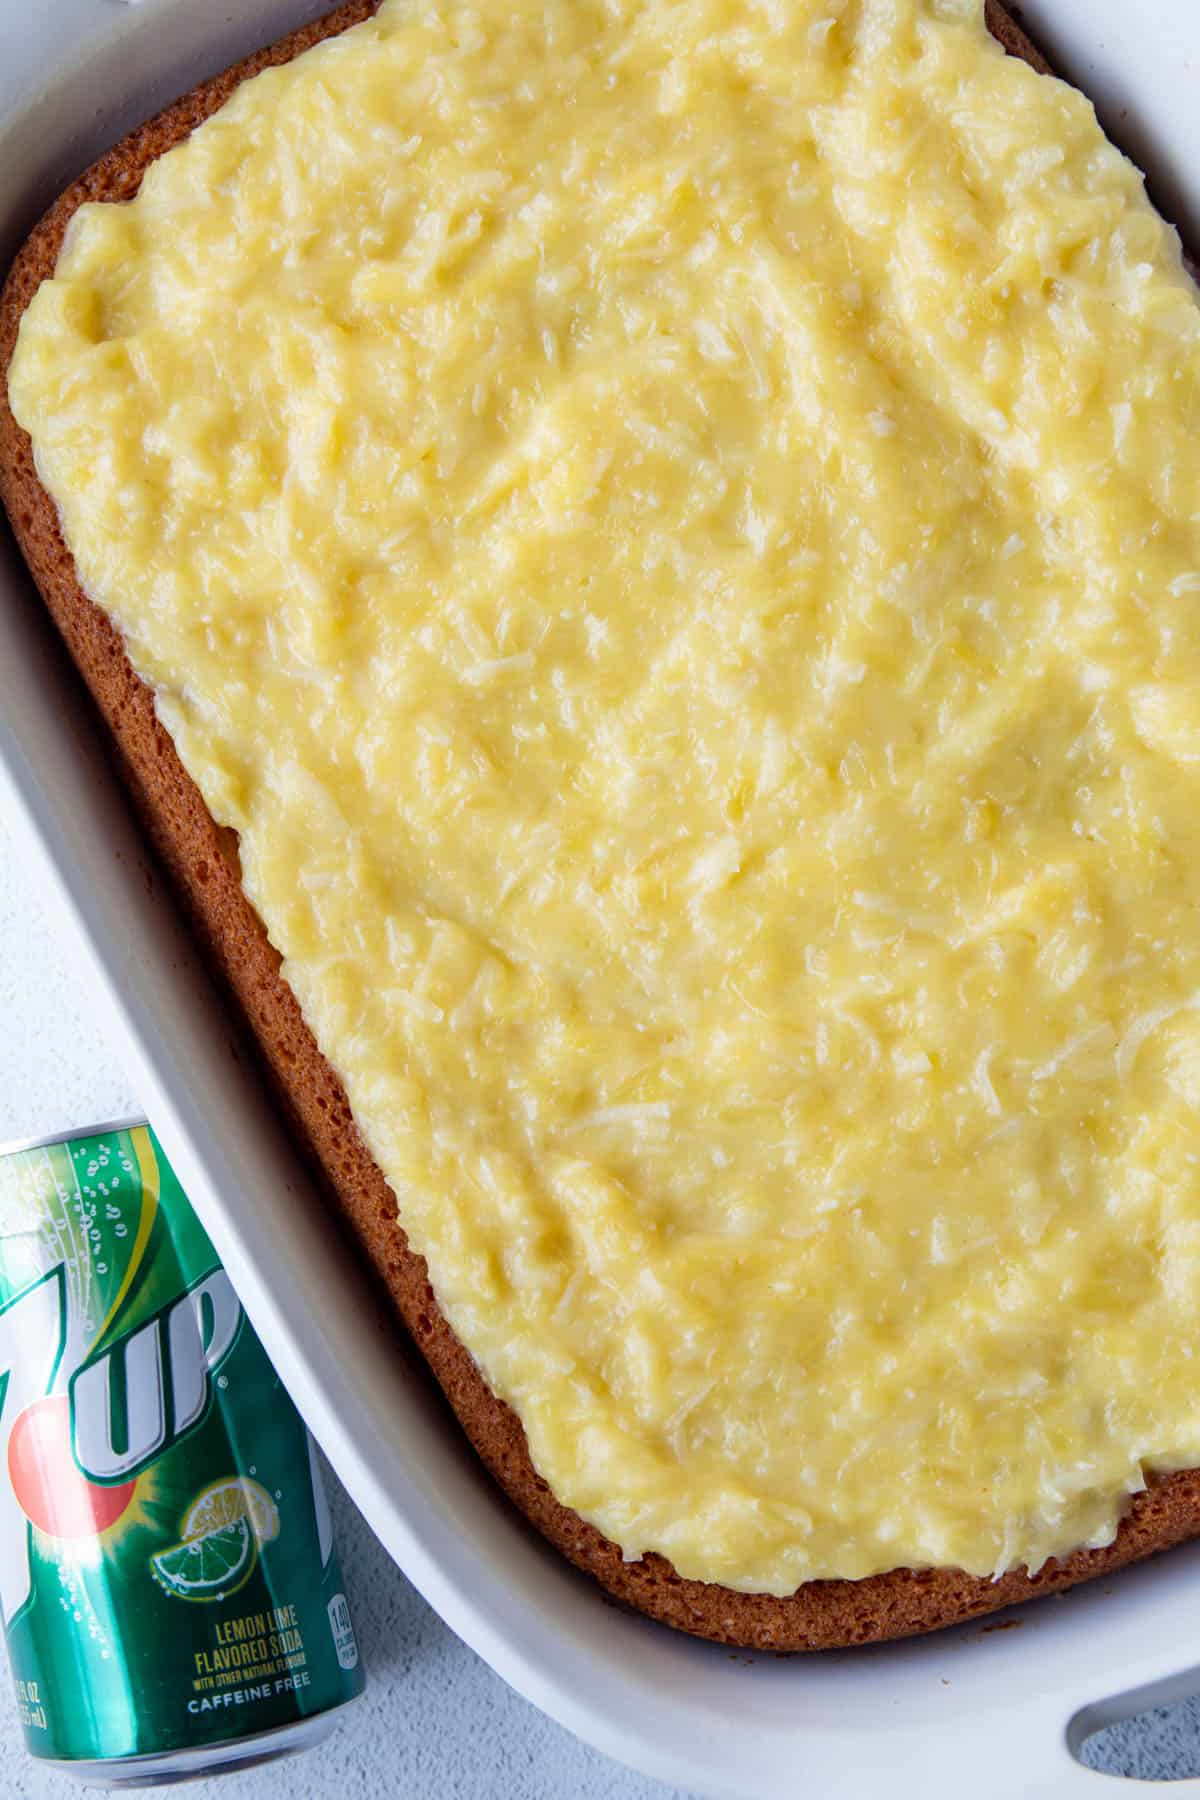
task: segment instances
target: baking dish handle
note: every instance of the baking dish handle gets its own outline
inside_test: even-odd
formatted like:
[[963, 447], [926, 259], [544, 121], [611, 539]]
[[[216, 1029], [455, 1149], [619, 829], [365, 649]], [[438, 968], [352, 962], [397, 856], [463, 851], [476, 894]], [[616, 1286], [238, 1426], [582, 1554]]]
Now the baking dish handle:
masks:
[[[857, 1800], [860, 1794], [889, 1792], [919, 1800], [1134, 1800], [1144, 1789], [1139, 1778], [1092, 1768], [1078, 1759], [1083, 1745], [1094, 1733], [1149, 1710], [1200, 1694], [1200, 1668], [1191, 1667], [1179, 1674], [1093, 1702], [1072, 1701], [1050, 1691], [982, 1714], [960, 1692], [957, 1711], [935, 1730], [925, 1720], [902, 1745], [884, 1735], [870, 1742], [842, 1746], [841, 1767], [823, 1757], [804, 1771], [815, 1779], [812, 1791]], [[1200, 1800], [1200, 1775], [1154, 1783], [1154, 1790], [1184, 1800]], [[1038, 1680], [1034, 1663], [1028, 1663], [1030, 1685]]]
[[[1075, 1762], [1083, 1743], [1100, 1730], [1139, 1716], [1153, 1708], [1172, 1705], [1200, 1695], [1200, 1667], [1190, 1667], [1176, 1674], [1082, 1706], [1071, 1717], [1066, 1727], [1065, 1744], [1068, 1753]], [[1194, 1776], [1168, 1780], [1156, 1779], [1155, 1785], [1168, 1786], [1172, 1796], [1200, 1796], [1200, 1771]], [[1076, 1763], [1081, 1772], [1093, 1778], [1103, 1776], [1109, 1780], [1138, 1780], [1146, 1778], [1113, 1776]]]
[[[1129, 1776], [1094, 1768], [1078, 1760], [1085, 1741], [1101, 1730], [1133, 1718], [1155, 1707], [1169, 1705], [1200, 1694], [1200, 1668], [1190, 1668], [1175, 1676], [1078, 1706], [1073, 1713], [1059, 1705], [1044, 1702], [1033, 1715], [1009, 1719], [989, 1748], [981, 1744], [978, 1723], [968, 1737], [973, 1765], [982, 1774], [988, 1760], [994, 1757], [993, 1773], [977, 1783], [978, 1800], [1004, 1795], [1018, 1800], [1122, 1800], [1126, 1793], [1133, 1800], [1150, 1778]], [[1153, 1786], [1183, 1800], [1200, 1796], [1200, 1773], [1180, 1779], [1154, 1779]], [[974, 1783], [968, 1781], [957, 1787], [957, 1794], [970, 1793]]]

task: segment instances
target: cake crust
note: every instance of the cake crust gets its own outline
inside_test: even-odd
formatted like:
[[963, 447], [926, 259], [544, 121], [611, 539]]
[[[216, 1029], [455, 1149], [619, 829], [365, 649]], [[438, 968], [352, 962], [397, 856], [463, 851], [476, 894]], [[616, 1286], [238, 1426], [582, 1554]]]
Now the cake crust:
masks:
[[[627, 1563], [618, 1547], [557, 1499], [534, 1469], [520, 1420], [493, 1392], [438, 1308], [423, 1259], [409, 1248], [391, 1191], [357, 1131], [341, 1082], [318, 1048], [280, 971], [280, 959], [241, 888], [236, 834], [217, 825], [157, 717], [152, 692], [133, 670], [112, 621], [83, 592], [51, 498], [38, 480], [30, 442], [8, 405], [7, 376], [21, 317], [40, 283], [53, 273], [68, 223], [84, 202], [131, 200], [150, 164], [219, 108], [242, 81], [369, 17], [379, 0], [349, 0], [326, 16], [248, 58], [186, 95], [115, 145], [65, 191], [25, 241], [0, 298], [0, 495], [33, 578], [101, 714], [147, 839], [162, 863], [237, 1014], [248, 1025], [294, 1132], [323, 1174], [333, 1202], [379, 1276], [481, 1459], [512, 1501], [554, 1546], [619, 1600], [667, 1625], [732, 1646], [771, 1651], [814, 1650], [870, 1643], [932, 1631], [1091, 1579], [1200, 1535], [1200, 1469], [1155, 1478], [1136, 1496], [1112, 1544], [1048, 1563], [1034, 1575], [1016, 1570], [994, 1581], [952, 1569], [896, 1570], [857, 1581], [820, 1579], [781, 1599], [683, 1578], [657, 1553]], [[987, 0], [987, 25], [1004, 49], [1046, 73], [1048, 65], [994, 0]]]

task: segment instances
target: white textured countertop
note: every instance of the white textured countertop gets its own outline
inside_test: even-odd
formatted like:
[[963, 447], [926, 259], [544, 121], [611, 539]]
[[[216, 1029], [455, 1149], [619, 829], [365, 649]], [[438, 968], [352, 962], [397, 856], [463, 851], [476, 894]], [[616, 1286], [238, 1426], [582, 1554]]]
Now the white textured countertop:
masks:
[[[584, 1746], [517, 1696], [447, 1629], [396, 1569], [331, 1477], [330, 1485], [347, 1588], [370, 1678], [367, 1692], [331, 1738], [307, 1755], [187, 1789], [198, 1800], [324, 1800], [383, 1800], [384, 1796], [445, 1800], [668, 1800], [672, 1791], [625, 1770]], [[25, 874], [14, 862], [0, 826], [0, 1141], [82, 1126], [138, 1111], [138, 1102], [61, 954], [54, 928]], [[1200, 1705], [1190, 1703], [1157, 1712], [1095, 1740], [1088, 1760], [1113, 1772], [1160, 1779], [1200, 1772]], [[0, 1730], [7, 1750], [0, 1792], [17, 1800], [64, 1800], [81, 1791], [75, 1782], [22, 1758], [6, 1668], [0, 1667]]]

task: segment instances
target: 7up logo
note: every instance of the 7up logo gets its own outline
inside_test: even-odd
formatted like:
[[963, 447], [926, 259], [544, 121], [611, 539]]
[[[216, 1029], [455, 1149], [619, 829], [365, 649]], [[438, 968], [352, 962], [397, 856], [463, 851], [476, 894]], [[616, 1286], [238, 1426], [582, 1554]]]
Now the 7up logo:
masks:
[[54, 1540], [92, 1540], [117, 1522], [132, 1502], [138, 1474], [202, 1422], [208, 1410], [214, 1374], [235, 1343], [244, 1315], [224, 1270], [211, 1271], [159, 1312], [82, 1361], [68, 1353], [73, 1333], [68, 1293], [69, 1264], [59, 1263], [0, 1308], [0, 1615], [7, 1626], [28, 1600], [31, 1586], [30, 1526]]
[[362, 1684], [313, 1447], [240, 1306], [210, 1242], [147, 1124], [130, 1121], [0, 1154], [0, 1606], [27, 1743], [35, 1755], [75, 1765], [108, 1761], [118, 1777], [128, 1758], [154, 1758], [163, 1775], [180, 1773], [173, 1758], [311, 1718], [355, 1696]]

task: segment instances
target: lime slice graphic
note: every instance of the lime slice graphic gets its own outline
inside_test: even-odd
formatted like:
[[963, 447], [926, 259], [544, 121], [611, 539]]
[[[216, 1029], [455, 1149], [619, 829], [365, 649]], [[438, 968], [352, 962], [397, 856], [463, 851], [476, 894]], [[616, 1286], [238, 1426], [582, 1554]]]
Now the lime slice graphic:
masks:
[[278, 1508], [268, 1492], [259, 1482], [244, 1476], [231, 1476], [217, 1481], [201, 1492], [191, 1504], [181, 1522], [180, 1533], [184, 1540], [196, 1539], [241, 1519], [247, 1519], [259, 1548], [277, 1539], [281, 1527]]
[[202, 1601], [223, 1599], [241, 1587], [253, 1569], [257, 1556], [255, 1540], [247, 1519], [243, 1517], [204, 1535], [173, 1546], [152, 1556], [150, 1560], [154, 1577], [167, 1592], [182, 1599]]

